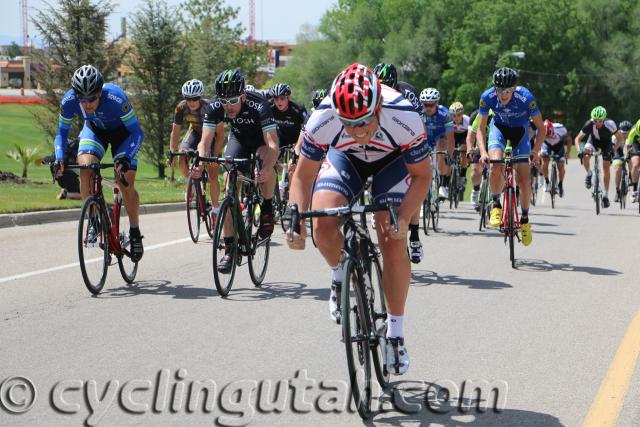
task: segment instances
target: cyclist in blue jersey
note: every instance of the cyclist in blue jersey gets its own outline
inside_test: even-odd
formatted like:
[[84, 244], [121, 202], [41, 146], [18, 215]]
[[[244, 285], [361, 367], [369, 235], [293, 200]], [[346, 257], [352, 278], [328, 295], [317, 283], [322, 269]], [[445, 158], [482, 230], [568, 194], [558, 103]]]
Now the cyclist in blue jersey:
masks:
[[[61, 101], [58, 129], [55, 139], [56, 172], [61, 175], [64, 169], [64, 155], [68, 142], [68, 135], [72, 120], [76, 115], [84, 119], [84, 125], [79, 136], [80, 140], [77, 160], [78, 164], [100, 163], [109, 143], [117, 172], [123, 173], [129, 185], [124, 187], [117, 176], [116, 181], [121, 192], [130, 222], [130, 238], [132, 249], [132, 258], [137, 261], [143, 257], [142, 237], [138, 225], [139, 196], [135, 188], [135, 180], [137, 165], [137, 155], [142, 143], [144, 135], [132, 106], [123, 90], [117, 86], [109, 83], [105, 84], [101, 74], [93, 65], [84, 65], [75, 71], [71, 81], [73, 87], [66, 92]], [[89, 197], [91, 189], [91, 179], [93, 174], [92, 170], [80, 170], [80, 190], [83, 198]], [[91, 239], [92, 233], [91, 227], [88, 231], [88, 239]]]
[[[395, 66], [390, 63], [379, 63], [373, 70], [374, 74], [378, 77], [380, 83], [400, 92], [403, 97], [412, 104], [414, 109], [424, 121], [425, 115], [422, 104], [420, 101], [419, 95], [415, 87], [408, 83], [403, 81], [398, 81], [397, 71]], [[422, 244], [419, 238], [419, 231], [420, 209], [412, 216], [409, 226], [409, 249], [411, 262], [417, 264], [421, 262], [424, 254]]]
[[[533, 155], [533, 163], [537, 164], [539, 152], [546, 134], [542, 116], [532, 93], [526, 87], [516, 86], [519, 77], [516, 71], [506, 66], [496, 70], [493, 75], [493, 86], [485, 91], [480, 98], [479, 107], [480, 122], [477, 133], [477, 141], [483, 161], [502, 159], [507, 140], [511, 141], [513, 149], [513, 157], [516, 163], [514, 167], [516, 182], [520, 189], [521, 216], [520, 220], [523, 245], [528, 246], [532, 240], [532, 233], [528, 215], [531, 187], [529, 181], [530, 168], [529, 157]], [[500, 199], [502, 189], [504, 164], [490, 164], [490, 180], [493, 202], [490, 218], [490, 226], [497, 227], [501, 224], [502, 210]], [[537, 130], [533, 150], [530, 145], [529, 134], [529, 118], [531, 118]], [[485, 143], [489, 109], [493, 110], [494, 115], [489, 125], [488, 148]]]
[[[424, 88], [420, 94], [420, 100], [424, 106], [427, 141], [430, 147], [439, 151], [447, 151], [450, 158], [453, 156], [453, 151], [455, 146], [454, 131], [454, 122], [448, 108], [439, 104], [440, 94], [438, 90], [434, 88]], [[439, 197], [444, 199], [449, 197], [448, 190], [451, 169], [444, 156], [438, 156], [437, 161], [438, 172], [441, 178], [439, 193]]]

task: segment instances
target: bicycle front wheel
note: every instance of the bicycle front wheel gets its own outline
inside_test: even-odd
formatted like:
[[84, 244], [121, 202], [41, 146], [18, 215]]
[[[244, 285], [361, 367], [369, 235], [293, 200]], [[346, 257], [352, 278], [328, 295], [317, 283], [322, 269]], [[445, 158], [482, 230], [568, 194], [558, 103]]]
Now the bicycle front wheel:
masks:
[[[251, 240], [251, 254], [249, 257], [249, 272], [251, 279], [255, 286], [260, 286], [262, 283], [266, 274], [270, 250], [270, 236], [265, 239], [260, 239], [258, 230], [252, 233], [252, 221], [248, 221], [248, 224], [244, 224], [247, 228], [247, 235]], [[257, 203], [251, 205], [253, 211], [250, 218], [252, 218], [256, 216]]]
[[103, 207], [99, 201], [95, 196], [90, 196], [85, 201], [82, 208], [78, 228], [78, 244], [79, 260], [82, 276], [85, 284], [87, 288], [92, 294], [96, 295], [100, 293], [105, 283], [107, 274], [107, 269], [110, 263], [109, 246], [109, 225]]
[[186, 198], [186, 205], [188, 225], [190, 236], [194, 243], [198, 242], [200, 230], [200, 218], [199, 210], [198, 193], [196, 187], [198, 182], [189, 176], [187, 185]]
[[369, 314], [369, 308], [364, 291], [363, 279], [352, 261], [347, 259], [344, 265], [344, 276], [342, 290], [342, 333], [346, 351], [346, 356], [352, 395], [356, 407], [361, 418], [366, 420], [370, 417], [371, 389], [371, 361], [370, 344], [371, 330]]
[[624, 210], [626, 206], [626, 199], [628, 186], [626, 172], [624, 169], [622, 172], [619, 192], [620, 204], [621, 209]]
[[[232, 199], [226, 199], [221, 202], [219, 211], [214, 229], [214, 235], [212, 244], [213, 250], [212, 261], [215, 286], [219, 294], [223, 297], [227, 296], [232, 286], [236, 268], [236, 261], [238, 257], [238, 242], [233, 210], [234, 206]], [[225, 220], [232, 224], [232, 235], [226, 240], [223, 233]]]
[[378, 382], [383, 389], [389, 386], [390, 375], [385, 363], [385, 351], [387, 326], [386, 321], [387, 316], [386, 307], [386, 302], [382, 285], [382, 270], [378, 256], [374, 255], [375, 248], [370, 248], [370, 256], [371, 264], [370, 269], [367, 273], [369, 280], [368, 286], [370, 286], [367, 293], [370, 307], [372, 330], [375, 335], [375, 342], [372, 342], [372, 357], [376, 375]]
[[515, 236], [516, 232], [515, 227], [515, 209], [516, 209], [513, 191], [510, 191], [509, 194], [507, 225], [505, 232], [508, 234], [509, 247], [510, 259], [512, 268], [515, 268], [515, 241]]
[[596, 171], [594, 174], [594, 198], [596, 206], [596, 214], [599, 215], [600, 213], [600, 198], [601, 198], [599, 186], [599, 173]]
[[428, 235], [428, 231], [430, 219], [430, 214], [429, 201], [430, 197], [431, 196], [427, 195], [427, 199], [424, 200], [422, 206], [422, 222], [423, 230], [425, 235]]
[[128, 231], [130, 227], [129, 220], [126, 210], [123, 204], [119, 201], [119, 209], [114, 208], [115, 216], [114, 223], [118, 225], [119, 234], [118, 237], [122, 252], [117, 257], [119, 269], [122, 277], [129, 284], [134, 282], [137, 273], [138, 265], [138, 261], [133, 261], [130, 255], [132, 251], [130, 237]]
[[550, 191], [551, 201], [552, 208], [555, 208], [555, 200], [557, 192], [558, 184], [558, 178], [557, 173], [558, 175], [556, 164], [552, 165], [551, 174], [551, 187]]

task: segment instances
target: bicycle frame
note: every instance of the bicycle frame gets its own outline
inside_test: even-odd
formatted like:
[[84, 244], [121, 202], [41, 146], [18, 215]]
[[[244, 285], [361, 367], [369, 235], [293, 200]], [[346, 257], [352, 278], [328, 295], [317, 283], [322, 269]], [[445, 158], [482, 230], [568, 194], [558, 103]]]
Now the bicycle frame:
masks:
[[[517, 208], [516, 192], [513, 168], [514, 160], [512, 156], [512, 150], [509, 145], [505, 149], [503, 162], [505, 166], [504, 177], [505, 181], [503, 193], [503, 205], [502, 222], [505, 232], [505, 239], [507, 238], [509, 232], [514, 232], [517, 237], [517, 231], [520, 227], [519, 218]], [[512, 208], [515, 215], [514, 216], [514, 229], [508, 231], [508, 214], [511, 210]]]

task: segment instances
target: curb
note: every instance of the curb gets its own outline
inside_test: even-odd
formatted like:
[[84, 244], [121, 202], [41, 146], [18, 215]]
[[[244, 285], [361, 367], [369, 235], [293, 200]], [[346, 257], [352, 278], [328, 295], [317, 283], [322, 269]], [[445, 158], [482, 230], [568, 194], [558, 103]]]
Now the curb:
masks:
[[[16, 226], [25, 226], [59, 222], [77, 220], [80, 214], [80, 208], [75, 209], [53, 210], [24, 213], [10, 214], [0, 214], [0, 228], [4, 228]], [[165, 203], [141, 205], [139, 211], [140, 215], [179, 211], [185, 208], [185, 202], [178, 202], [174, 203]]]

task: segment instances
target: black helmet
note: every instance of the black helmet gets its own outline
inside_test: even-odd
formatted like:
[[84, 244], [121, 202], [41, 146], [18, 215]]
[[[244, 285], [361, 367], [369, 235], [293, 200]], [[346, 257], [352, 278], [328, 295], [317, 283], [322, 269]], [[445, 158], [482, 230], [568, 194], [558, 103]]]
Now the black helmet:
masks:
[[278, 83], [276, 84], [270, 88], [270, 93], [271, 97], [288, 96], [292, 95], [291, 94], [291, 88], [288, 84], [284, 83]]
[[72, 86], [76, 94], [80, 96], [89, 96], [98, 92], [102, 89], [104, 81], [103, 82], [103, 77], [96, 67], [89, 65], [83, 65], [75, 71], [71, 81]]
[[379, 79], [381, 83], [391, 87], [395, 88], [397, 84], [397, 72], [396, 67], [392, 64], [380, 63], [374, 67], [373, 71]]
[[514, 70], [508, 67], [501, 67], [496, 70], [493, 74], [493, 85], [499, 88], [506, 88], [510, 87], [515, 86], [518, 80], [518, 73]]
[[625, 120], [619, 123], [619, 129], [624, 132], [629, 132], [633, 126], [633, 124], [629, 121]]
[[319, 89], [315, 91], [314, 92], [312, 96], [312, 101], [314, 108], [317, 108], [324, 98], [328, 95], [328, 91], [325, 89]]
[[241, 95], [245, 90], [245, 80], [242, 72], [238, 69], [229, 69], [220, 73], [216, 79], [214, 84], [215, 86], [215, 92], [218, 97], [232, 97]]

